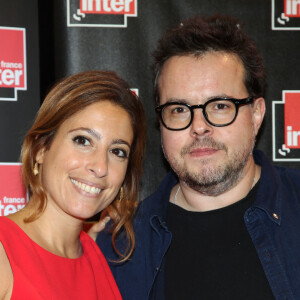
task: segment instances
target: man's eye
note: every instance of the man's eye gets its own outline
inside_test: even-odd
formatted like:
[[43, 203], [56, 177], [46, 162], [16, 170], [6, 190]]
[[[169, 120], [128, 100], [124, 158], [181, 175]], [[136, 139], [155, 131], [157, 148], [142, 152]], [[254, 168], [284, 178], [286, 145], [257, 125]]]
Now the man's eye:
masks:
[[226, 104], [222, 103], [219, 103], [215, 105], [215, 110], [223, 110], [228, 108], [230, 107]]
[[73, 141], [77, 144], [83, 146], [89, 146], [91, 144], [89, 139], [83, 136], [77, 136], [73, 138]]
[[173, 107], [172, 109], [172, 113], [176, 114], [185, 113], [187, 110], [187, 108], [183, 106], [176, 106], [178, 107]]
[[126, 152], [124, 149], [116, 148], [114, 149], [112, 149], [111, 152], [112, 153], [118, 157], [123, 158], [127, 158], [128, 156], [127, 150]]

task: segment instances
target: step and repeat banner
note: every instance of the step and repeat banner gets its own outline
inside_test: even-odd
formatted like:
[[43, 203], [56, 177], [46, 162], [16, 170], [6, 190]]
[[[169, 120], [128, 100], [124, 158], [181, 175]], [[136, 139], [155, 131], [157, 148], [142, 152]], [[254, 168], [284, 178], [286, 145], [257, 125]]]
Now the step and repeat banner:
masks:
[[146, 111], [148, 127], [148, 146], [142, 187], [143, 197], [149, 194], [156, 188], [168, 169], [163, 157], [160, 144], [160, 135], [154, 110], [152, 64], [152, 53], [160, 36], [168, 27], [181, 22], [181, 20], [196, 15], [208, 15], [218, 13], [234, 15], [245, 25], [245, 29], [255, 41], [262, 54], [268, 73], [266, 94], [267, 112], [263, 127], [256, 146], [263, 150], [274, 163], [279, 165], [300, 168], [300, 36], [300, 0], [220, 0], [216, 1], [204, 0], [94, 0], [54, 0], [52, 20], [54, 25], [53, 36], [53, 52], [55, 53], [54, 70], [55, 78], [59, 78], [69, 74], [91, 69], [114, 69], [130, 83], [132, 87], [137, 89]]
[[[249, 35], [254, 39], [263, 57], [268, 73], [266, 95], [267, 113], [257, 144], [276, 165], [300, 168], [300, 0], [220, 0], [216, 1], [204, 0], [64, 0], [39, 1], [39, 10], [35, 1], [12, 0], [7, 4], [0, 4], [1, 39], [10, 40], [10, 33], [17, 41], [10, 43], [2, 43], [0, 52], [1, 134], [0, 160], [4, 163], [9, 162], [17, 162], [22, 135], [36, 112], [39, 101], [39, 79], [41, 83], [41, 92], [43, 96], [58, 79], [81, 71], [98, 69], [115, 71], [128, 82], [139, 95], [146, 111], [148, 128], [148, 145], [142, 184], [142, 197], [149, 195], [157, 186], [168, 170], [168, 166], [162, 155], [159, 129], [154, 109], [152, 63], [152, 53], [160, 36], [167, 28], [195, 15], [229, 14], [240, 19]], [[0, 199], [2, 206], [6, 198], [22, 199], [22, 197], [3, 194]], [[41, 48], [38, 48], [37, 37], [38, 30]], [[40, 76], [38, 72], [38, 58], [40, 54]], [[7, 173], [3, 171], [0, 175], [5, 177]], [[11, 52], [14, 47], [17, 52]]]
[[28, 200], [26, 191], [22, 185], [21, 176], [21, 166], [19, 162], [20, 149], [24, 135], [30, 126], [40, 104], [39, 63], [38, 28], [38, 10], [37, 1], [29, 0], [31, 1], [10, 0], [10, 1], [0, 1], [0, 216], [6, 215], [15, 212], [24, 206]]

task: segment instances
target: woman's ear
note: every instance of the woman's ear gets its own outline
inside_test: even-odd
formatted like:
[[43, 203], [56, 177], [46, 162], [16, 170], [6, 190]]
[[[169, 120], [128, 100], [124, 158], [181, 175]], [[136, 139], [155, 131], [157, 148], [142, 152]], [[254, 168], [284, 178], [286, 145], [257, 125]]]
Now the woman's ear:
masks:
[[39, 164], [42, 164], [44, 159], [45, 149], [46, 148], [43, 148], [39, 150], [36, 156], [36, 157], [35, 161]]
[[265, 105], [265, 101], [264, 98], [260, 97], [260, 98], [255, 99], [253, 105], [253, 121], [255, 130], [255, 134], [256, 136], [258, 132], [261, 125], [263, 121], [266, 109]]

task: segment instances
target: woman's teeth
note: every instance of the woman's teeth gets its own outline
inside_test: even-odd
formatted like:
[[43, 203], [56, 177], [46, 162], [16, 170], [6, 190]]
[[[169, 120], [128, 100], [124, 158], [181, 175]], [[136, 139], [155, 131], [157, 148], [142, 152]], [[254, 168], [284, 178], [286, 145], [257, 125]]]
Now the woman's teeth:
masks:
[[101, 190], [102, 189], [96, 188], [93, 186], [88, 185], [80, 182], [73, 179], [71, 179], [71, 182], [79, 188], [84, 191], [92, 194], [99, 194]]

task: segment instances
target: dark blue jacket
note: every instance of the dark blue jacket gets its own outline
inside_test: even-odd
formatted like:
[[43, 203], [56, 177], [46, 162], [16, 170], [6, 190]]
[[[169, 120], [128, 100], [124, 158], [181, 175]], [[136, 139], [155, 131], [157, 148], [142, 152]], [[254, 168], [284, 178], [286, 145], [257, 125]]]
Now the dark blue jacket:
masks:
[[[268, 160], [261, 151], [255, 150], [254, 155], [255, 162], [261, 166], [262, 170], [255, 202], [253, 206], [247, 210], [244, 216], [245, 223], [253, 242], [274, 295], [276, 299], [300, 300], [300, 170], [296, 170], [272, 166]], [[164, 299], [164, 260], [166, 252], [171, 243], [172, 235], [165, 224], [168, 203], [171, 189], [178, 181], [174, 173], [170, 172], [166, 177], [156, 192], [141, 202], [134, 223], [134, 227], [136, 238], [136, 248], [130, 260], [124, 264], [109, 263], [124, 300]], [[111, 245], [111, 236], [103, 231], [97, 238], [97, 242], [107, 259], [117, 259]], [[124, 237], [120, 237], [118, 245], [122, 248], [126, 245]]]

